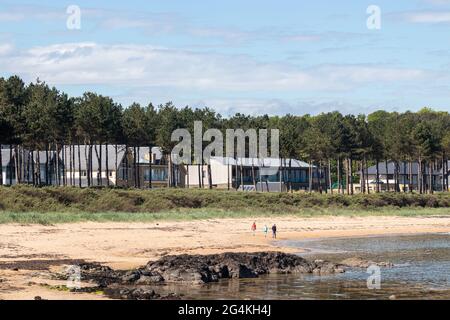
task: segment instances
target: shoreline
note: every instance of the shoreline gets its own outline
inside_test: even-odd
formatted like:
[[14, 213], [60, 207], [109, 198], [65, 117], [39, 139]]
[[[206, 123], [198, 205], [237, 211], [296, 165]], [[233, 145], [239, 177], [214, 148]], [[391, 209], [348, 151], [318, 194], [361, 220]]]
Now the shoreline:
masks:
[[[77, 260], [102, 263], [116, 269], [133, 269], [166, 255], [189, 254], [208, 254], [228, 252], [246, 252], [279, 251], [287, 253], [300, 253], [298, 248], [278, 246], [276, 241], [315, 240], [322, 238], [353, 237], [439, 233], [450, 233], [450, 216], [435, 217], [394, 217], [390, 216], [362, 217], [320, 217], [304, 218], [281, 216], [272, 216], [257, 218], [214, 219], [190, 221], [162, 221], [150, 223], [96, 222], [87, 222], [67, 224], [59, 224], [50, 226], [9, 224], [0, 225], [0, 233], [2, 237], [0, 241], [0, 299], [33, 299], [35, 295], [50, 299], [104, 299], [102, 295], [58, 291], [43, 287], [39, 283], [60, 285], [65, 283], [50, 278], [51, 272], [60, 271], [63, 266]], [[269, 228], [275, 222], [278, 228], [278, 239], [273, 241], [270, 234], [265, 239], [261, 228], [266, 224]], [[254, 220], [257, 225], [257, 233], [253, 237], [250, 227]], [[19, 270], [13, 271], [15, 264]]]

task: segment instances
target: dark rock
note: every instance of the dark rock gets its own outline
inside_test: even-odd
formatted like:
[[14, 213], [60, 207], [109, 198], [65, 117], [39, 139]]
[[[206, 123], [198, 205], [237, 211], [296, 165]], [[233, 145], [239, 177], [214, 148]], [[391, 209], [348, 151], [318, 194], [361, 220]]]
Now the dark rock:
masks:
[[140, 288], [136, 288], [138, 289], [123, 289], [119, 291], [120, 298], [122, 299], [133, 300], [151, 300], [156, 299], [160, 297], [160, 295], [156, 294], [154, 290], [148, 290]]
[[141, 288], [124, 288], [119, 287], [115, 288], [108, 288], [105, 292], [109, 297], [117, 299], [132, 300], [179, 300], [181, 297], [173, 293], [163, 296], [157, 293], [152, 289], [148, 289], [140, 287]]
[[125, 271], [116, 271], [107, 266], [102, 265], [94, 263], [83, 263], [78, 265], [80, 269], [80, 274], [82, 280], [92, 281], [97, 283], [98, 287], [104, 288], [113, 283], [123, 282], [121, 279], [124, 275]]
[[159, 283], [164, 281], [164, 279], [161, 275], [157, 274], [155, 275], [141, 275], [134, 283], [137, 285], [149, 285]]
[[227, 253], [211, 255], [188, 255], [166, 256], [154, 262], [149, 262], [145, 269], [154, 274], [159, 274], [167, 282], [184, 282], [201, 284], [202, 283], [215, 282], [222, 278], [253, 278], [263, 274], [276, 273], [284, 274], [293, 273], [306, 273], [325, 274], [340, 273], [345, 271], [339, 266], [330, 262], [320, 261], [310, 262], [300, 256], [276, 252], [264, 252], [260, 253]]
[[299, 256], [277, 252], [262, 252], [260, 253], [228, 253], [208, 255], [187, 255], [165, 256], [154, 262], [150, 262], [145, 266], [134, 270], [126, 271], [114, 270], [108, 267], [97, 264], [85, 263], [79, 265], [82, 280], [94, 281], [98, 285], [85, 290], [87, 292], [101, 291], [109, 297], [120, 299], [146, 300], [155, 299], [179, 299], [179, 295], [173, 294], [162, 296], [145, 287], [166, 282], [178, 282], [190, 284], [202, 284], [212, 282], [216, 282], [220, 279], [235, 278], [254, 278], [264, 274], [313, 273], [319, 275], [345, 272], [342, 267], [333, 263], [321, 260], [309, 261]]
[[352, 257], [341, 261], [341, 264], [348, 267], [361, 268], [367, 268], [372, 265], [376, 265], [376, 266], [389, 268], [394, 267], [394, 264], [388, 261], [386, 262], [376, 262], [368, 260], [363, 259], [359, 257]]
[[327, 261], [319, 260], [315, 260], [313, 263], [313, 273], [319, 275], [326, 275], [345, 272], [344, 268], [341, 266]]

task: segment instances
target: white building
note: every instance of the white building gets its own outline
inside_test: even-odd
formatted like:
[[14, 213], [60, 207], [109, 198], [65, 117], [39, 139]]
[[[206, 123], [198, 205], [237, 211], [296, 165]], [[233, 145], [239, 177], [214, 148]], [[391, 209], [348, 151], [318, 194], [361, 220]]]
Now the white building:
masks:
[[72, 147], [66, 146], [60, 151], [60, 156], [64, 163], [66, 181], [67, 185], [87, 187], [90, 179], [90, 186], [105, 186], [109, 185], [113, 186], [117, 184], [117, 175], [118, 169], [124, 160], [125, 152], [125, 145], [91, 145], [73, 145]]
[[[271, 191], [277, 191], [284, 190], [289, 187], [296, 190], [308, 188], [309, 182], [308, 175], [310, 167], [308, 163], [299, 160], [293, 159], [263, 158], [265, 159], [251, 158], [241, 158], [235, 159], [227, 157], [211, 157], [210, 161], [211, 179], [211, 186], [214, 188], [224, 188], [246, 190]], [[185, 177], [185, 182], [187, 186], [194, 188], [209, 188], [209, 177], [207, 165], [194, 165], [187, 165], [187, 173]], [[280, 178], [280, 168], [282, 168], [282, 174]], [[318, 177], [315, 173], [313, 177]]]

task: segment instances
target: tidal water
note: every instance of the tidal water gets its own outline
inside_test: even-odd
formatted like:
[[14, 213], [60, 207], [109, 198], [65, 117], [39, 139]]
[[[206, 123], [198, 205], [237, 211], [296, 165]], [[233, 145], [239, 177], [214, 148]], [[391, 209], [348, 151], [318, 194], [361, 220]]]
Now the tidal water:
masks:
[[303, 275], [269, 275], [254, 279], [223, 280], [219, 282], [201, 286], [189, 287], [167, 285], [163, 290], [182, 294], [184, 298], [193, 299], [390, 299], [450, 299], [450, 234], [429, 234], [425, 235], [410, 235], [352, 238], [341, 238], [301, 241], [285, 241], [277, 243], [282, 246], [290, 246], [308, 251], [300, 254], [308, 259], [325, 259], [337, 263], [349, 257], [357, 257], [378, 262], [387, 261], [394, 263], [394, 268], [381, 268], [380, 279], [380, 289], [368, 289], [367, 280], [370, 275], [366, 269], [352, 268], [341, 274], [325, 276]]

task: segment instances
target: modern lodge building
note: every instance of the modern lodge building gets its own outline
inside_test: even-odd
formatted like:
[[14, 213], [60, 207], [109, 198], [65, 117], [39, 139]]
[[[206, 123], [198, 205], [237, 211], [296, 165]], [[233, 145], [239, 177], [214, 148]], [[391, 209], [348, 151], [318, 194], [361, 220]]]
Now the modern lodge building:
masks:
[[[210, 168], [206, 165], [188, 165], [186, 171], [185, 183], [190, 188], [207, 188], [234, 189], [248, 191], [266, 191], [275, 192], [290, 190], [307, 190], [309, 187], [309, 175], [310, 165], [308, 163], [294, 159], [264, 158], [265, 159], [253, 158], [248, 158], [210, 157]], [[316, 166], [310, 166], [313, 170], [313, 178], [315, 184], [317, 184], [319, 175], [315, 170]], [[320, 178], [323, 184], [325, 183], [323, 172]]]
[[[419, 186], [419, 162], [399, 162], [397, 169], [400, 191], [410, 191], [409, 188], [417, 191]], [[380, 191], [388, 191], [388, 184], [390, 190], [394, 190], [396, 168], [394, 162], [388, 162], [386, 167], [386, 162], [379, 162], [378, 168]], [[442, 177], [447, 178], [450, 183], [450, 170], [446, 173], [442, 171], [442, 166], [440, 167], [433, 167], [431, 171], [431, 176], [432, 186], [434, 191], [441, 191], [443, 188]], [[368, 179], [370, 191], [376, 191], [377, 177], [377, 165], [369, 167], [365, 173]], [[429, 189], [430, 177], [430, 169], [428, 165], [422, 168], [423, 181], [425, 189]], [[450, 162], [449, 160], [447, 168], [450, 167]], [[360, 189], [360, 184], [356, 188]]]

